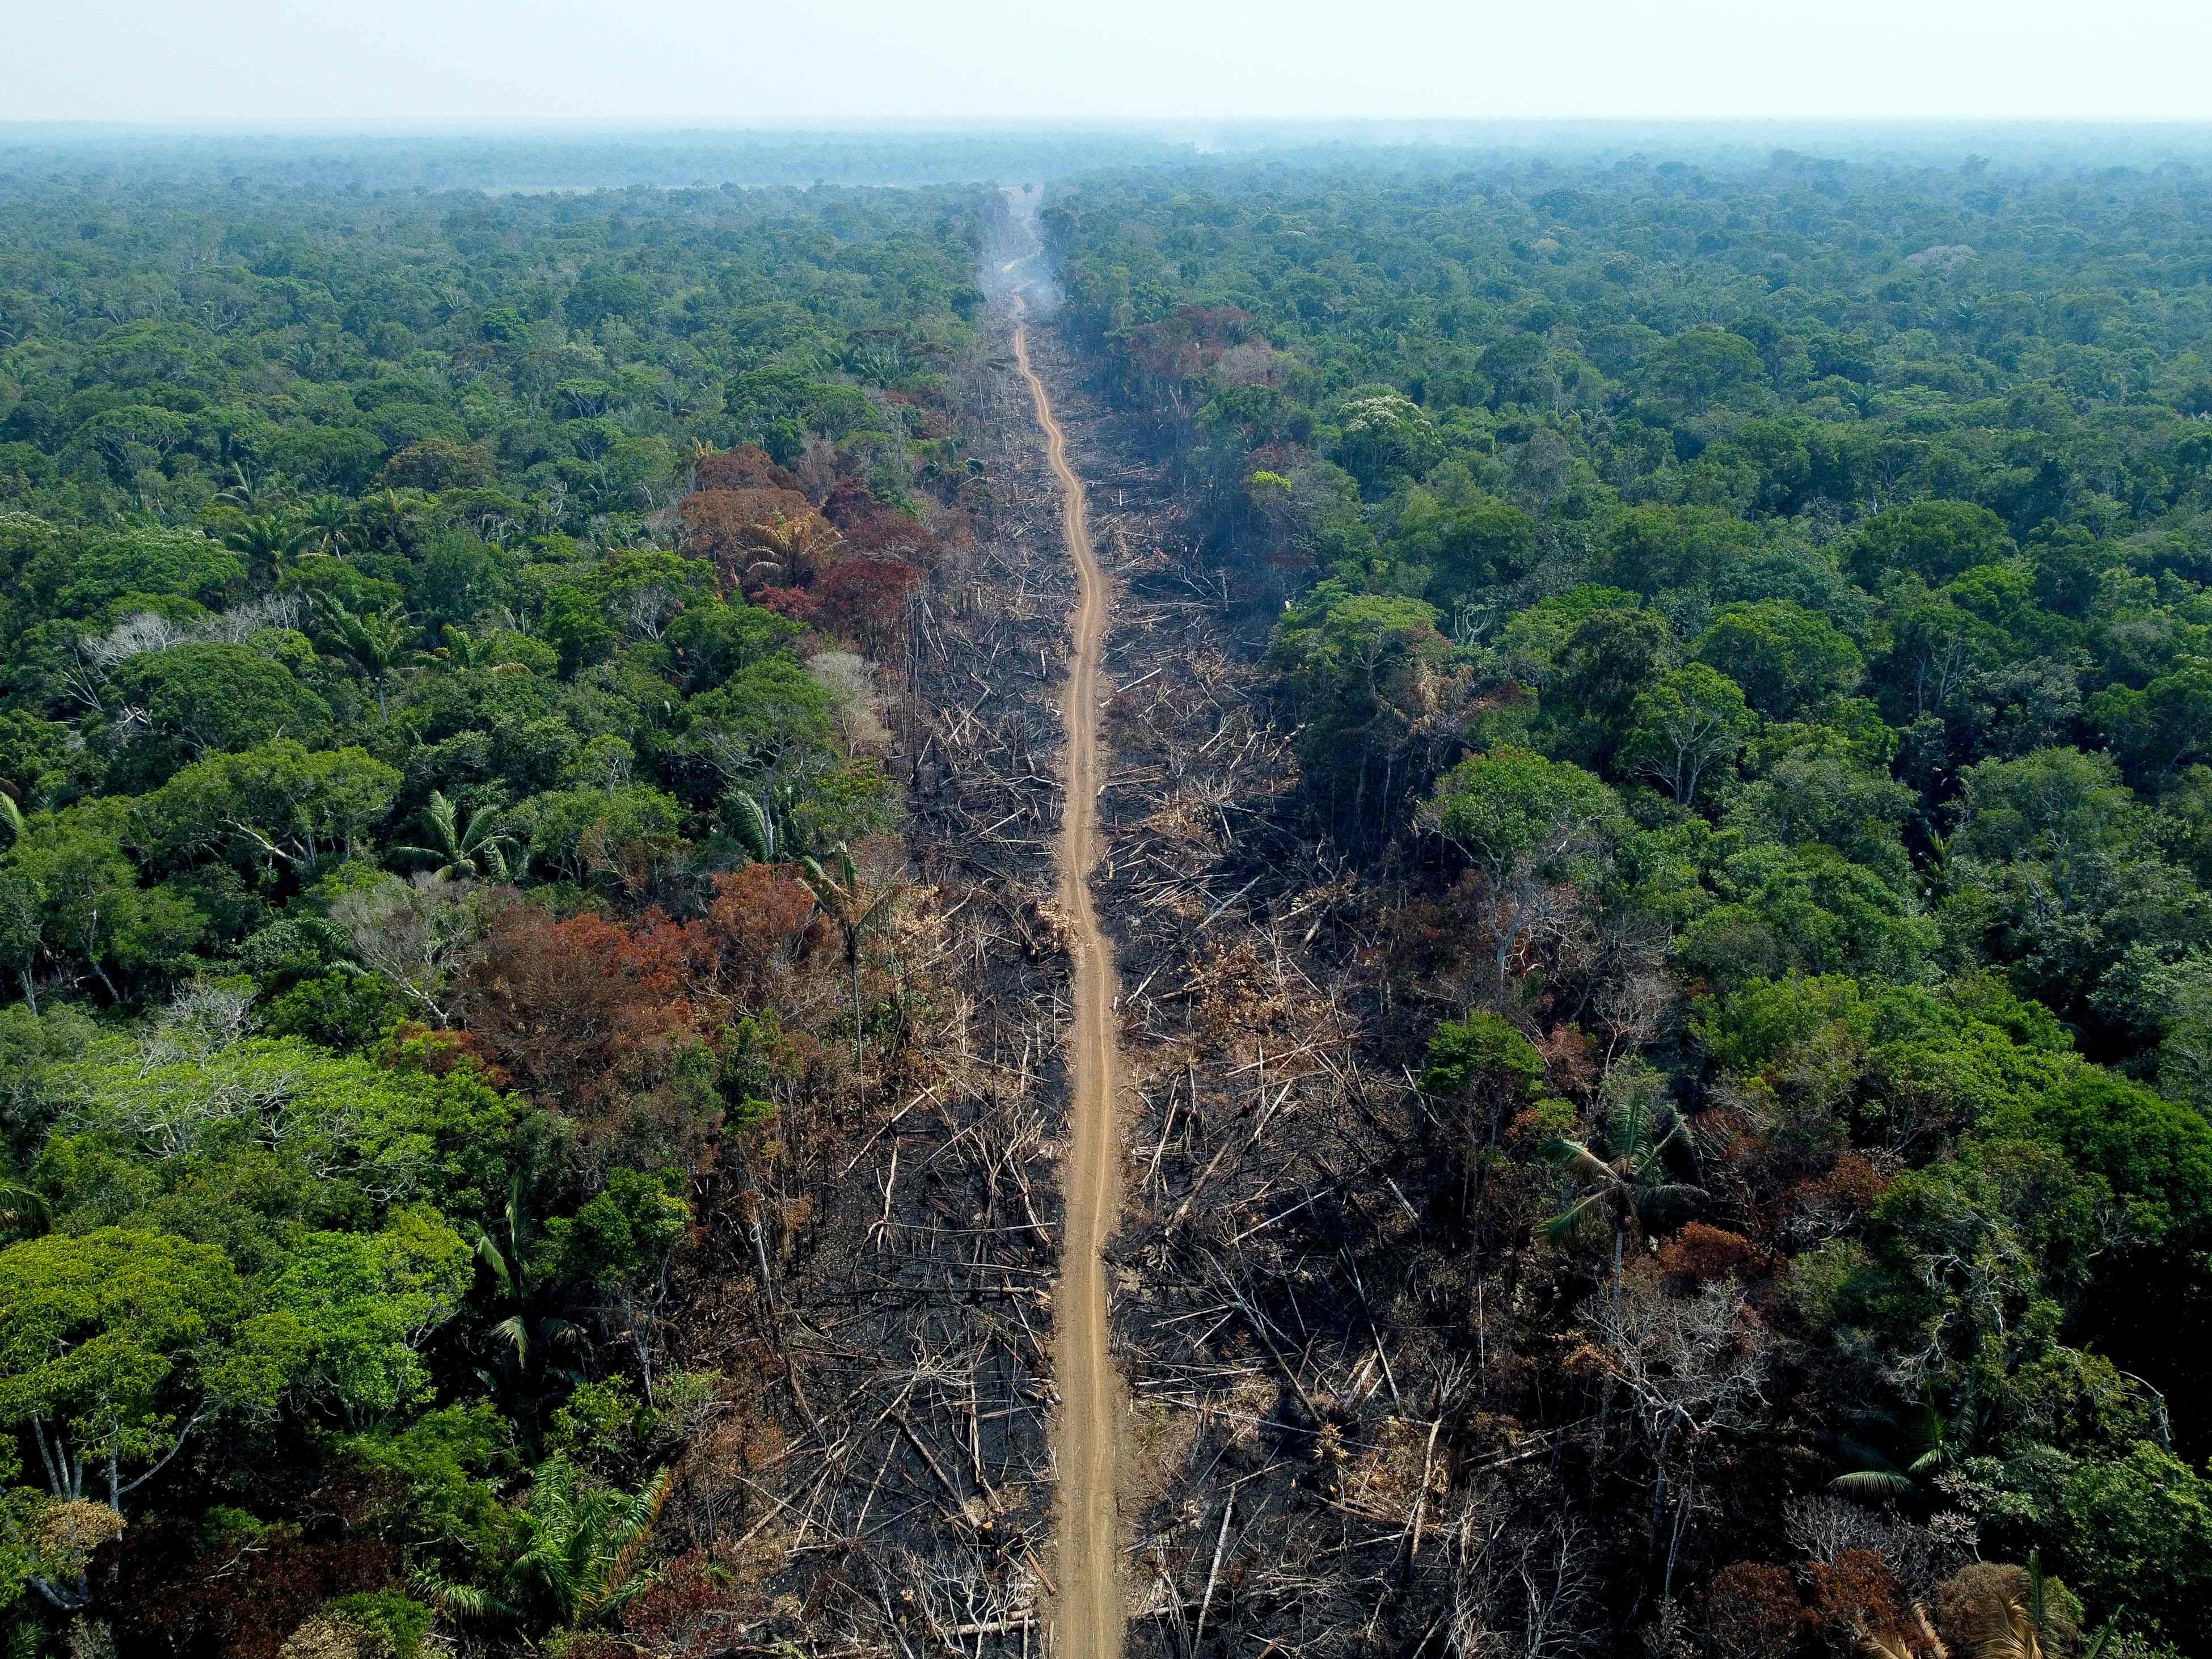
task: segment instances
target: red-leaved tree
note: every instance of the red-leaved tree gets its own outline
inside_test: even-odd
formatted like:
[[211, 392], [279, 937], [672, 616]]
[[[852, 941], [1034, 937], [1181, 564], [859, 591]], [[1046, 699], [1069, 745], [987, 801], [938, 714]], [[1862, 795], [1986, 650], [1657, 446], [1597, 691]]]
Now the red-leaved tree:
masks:
[[904, 627], [908, 601], [924, 580], [922, 572], [914, 565], [896, 558], [859, 557], [842, 560], [820, 576], [813, 589], [823, 622], [859, 645], [867, 655], [882, 659]]
[[590, 1140], [622, 1144], [696, 1168], [719, 1120], [701, 1111], [697, 1054], [713, 1053], [727, 1031], [745, 1016], [769, 1013], [806, 1022], [827, 997], [810, 994], [809, 940], [818, 925], [813, 893], [783, 866], [755, 866], [717, 878], [715, 896], [703, 917], [680, 922], [654, 908], [629, 921], [592, 912], [564, 918], [517, 901], [493, 918], [477, 955], [459, 978], [455, 1007], [473, 1042], [519, 1087], [574, 1122]]

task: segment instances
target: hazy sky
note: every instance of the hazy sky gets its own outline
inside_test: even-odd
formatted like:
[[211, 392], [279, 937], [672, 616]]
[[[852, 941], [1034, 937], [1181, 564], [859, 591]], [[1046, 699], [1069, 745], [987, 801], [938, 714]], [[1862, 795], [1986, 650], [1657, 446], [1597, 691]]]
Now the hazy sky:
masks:
[[1699, 117], [2212, 118], [2212, 0], [1103, 0], [1058, 6], [987, 0], [9, 0], [0, 118], [177, 123], [792, 125], [847, 120], [1257, 117]]

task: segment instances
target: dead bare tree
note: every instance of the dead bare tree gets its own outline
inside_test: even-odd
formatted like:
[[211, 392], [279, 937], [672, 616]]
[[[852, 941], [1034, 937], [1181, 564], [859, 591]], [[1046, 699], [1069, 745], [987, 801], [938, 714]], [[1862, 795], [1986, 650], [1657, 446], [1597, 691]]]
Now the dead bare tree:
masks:
[[[1626, 1389], [1634, 1419], [1649, 1445], [1654, 1469], [1650, 1516], [1651, 1549], [1658, 1551], [1671, 1478], [1685, 1516], [1698, 1456], [1716, 1437], [1753, 1427], [1763, 1401], [1769, 1339], [1734, 1284], [1708, 1284], [1689, 1297], [1671, 1296], [1650, 1274], [1627, 1275], [1614, 1290], [1588, 1298], [1577, 1311], [1577, 1324], [1591, 1339], [1607, 1375]], [[1666, 1572], [1670, 1581], [1674, 1552], [1668, 1550]]]

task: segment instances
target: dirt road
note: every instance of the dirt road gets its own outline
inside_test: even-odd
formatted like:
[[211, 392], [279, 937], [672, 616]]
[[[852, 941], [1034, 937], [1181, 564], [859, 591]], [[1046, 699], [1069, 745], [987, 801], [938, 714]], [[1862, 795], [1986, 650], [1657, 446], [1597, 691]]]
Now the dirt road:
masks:
[[1108, 611], [1107, 590], [1090, 535], [1085, 489], [1067, 460], [1066, 438], [1042, 382], [1031, 366], [1019, 295], [1015, 296], [1014, 352], [1048, 441], [1049, 463], [1064, 494], [1064, 535], [1080, 580], [1063, 708], [1066, 744], [1065, 806], [1059, 852], [1060, 896], [1073, 936], [1074, 1017], [1068, 1052], [1070, 1149], [1064, 1164], [1066, 1220], [1054, 1308], [1054, 1364], [1060, 1407], [1056, 1429], [1060, 1583], [1054, 1619], [1058, 1659], [1119, 1659], [1127, 1625], [1117, 1499], [1117, 1462], [1126, 1391], [1110, 1356], [1102, 1250], [1113, 1231], [1120, 1202], [1119, 1068], [1115, 1046], [1116, 969], [1094, 908], [1089, 878], [1097, 855], [1097, 802], [1100, 779], [1098, 685]]

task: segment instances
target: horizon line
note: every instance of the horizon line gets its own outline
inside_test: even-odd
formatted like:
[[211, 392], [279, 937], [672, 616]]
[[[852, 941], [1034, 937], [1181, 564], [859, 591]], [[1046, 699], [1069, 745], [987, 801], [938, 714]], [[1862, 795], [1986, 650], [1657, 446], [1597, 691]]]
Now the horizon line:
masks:
[[521, 118], [441, 122], [405, 116], [198, 118], [0, 118], [0, 137], [28, 133], [236, 137], [272, 135], [447, 137], [555, 136], [581, 133], [722, 136], [975, 135], [1172, 132], [1190, 128], [1278, 130], [1355, 127], [1395, 130], [1732, 128], [1805, 129], [2177, 129], [2212, 131], [2212, 115], [2045, 115], [1762, 114], [1704, 115], [1669, 113], [1627, 115], [1332, 115], [927, 116], [758, 118], [739, 125], [706, 118], [587, 117], [560, 121]]

